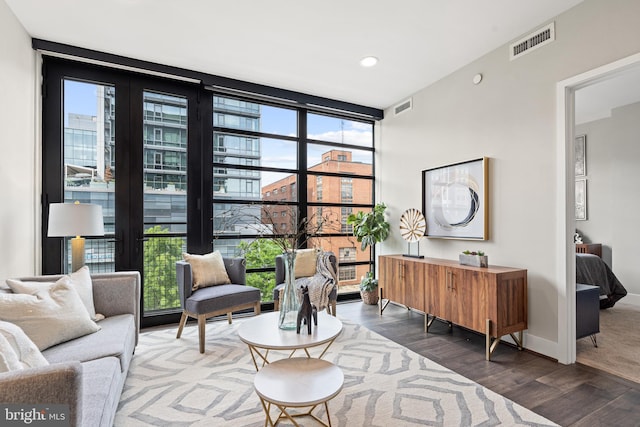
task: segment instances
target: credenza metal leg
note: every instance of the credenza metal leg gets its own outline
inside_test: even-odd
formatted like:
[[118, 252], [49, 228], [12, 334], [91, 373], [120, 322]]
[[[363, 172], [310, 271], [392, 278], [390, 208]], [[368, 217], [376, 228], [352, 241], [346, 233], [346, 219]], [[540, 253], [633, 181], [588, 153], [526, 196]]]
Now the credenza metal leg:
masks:
[[493, 339], [490, 332], [491, 330], [491, 320], [487, 318], [486, 323], [486, 342], [485, 357], [487, 361], [491, 361], [491, 356], [500, 341], [500, 337]]
[[[491, 327], [491, 320], [487, 318], [486, 323], [486, 347], [485, 352], [486, 360], [490, 361], [491, 356], [495, 349], [498, 345], [502, 337], [492, 338], [490, 333]], [[512, 338], [516, 344], [518, 350], [523, 351], [523, 331], [518, 331], [517, 336], [512, 333], [509, 334]]]
[[379, 299], [378, 303], [379, 309], [379, 315], [382, 315], [383, 312], [389, 303], [391, 301], [387, 299], [386, 303], [383, 303], [383, 288], [381, 287], [378, 288], [379, 294]]

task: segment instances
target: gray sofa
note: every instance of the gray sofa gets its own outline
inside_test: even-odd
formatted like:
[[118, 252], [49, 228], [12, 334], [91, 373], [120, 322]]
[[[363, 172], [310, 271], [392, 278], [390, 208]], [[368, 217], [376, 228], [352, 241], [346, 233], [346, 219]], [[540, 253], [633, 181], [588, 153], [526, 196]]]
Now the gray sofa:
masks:
[[[0, 374], [0, 403], [57, 404], [69, 405], [71, 426], [112, 426], [132, 356], [138, 340], [139, 329], [140, 277], [139, 272], [92, 273], [93, 296], [96, 312], [104, 315], [105, 319], [97, 323], [102, 327], [99, 331], [46, 349], [42, 353], [51, 365]], [[24, 281], [54, 281], [62, 276], [39, 276], [20, 279]], [[11, 292], [5, 288], [1, 292]]]

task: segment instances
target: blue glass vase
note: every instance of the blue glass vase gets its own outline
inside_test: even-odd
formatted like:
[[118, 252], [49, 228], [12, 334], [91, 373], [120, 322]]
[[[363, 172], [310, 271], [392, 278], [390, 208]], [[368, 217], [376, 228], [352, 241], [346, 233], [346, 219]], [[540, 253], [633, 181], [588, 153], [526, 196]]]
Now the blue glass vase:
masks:
[[283, 258], [285, 270], [285, 285], [280, 298], [280, 305], [279, 328], [286, 330], [295, 330], [297, 325], [297, 317], [300, 306], [300, 302], [295, 287], [295, 267], [296, 251], [287, 251], [283, 254]]

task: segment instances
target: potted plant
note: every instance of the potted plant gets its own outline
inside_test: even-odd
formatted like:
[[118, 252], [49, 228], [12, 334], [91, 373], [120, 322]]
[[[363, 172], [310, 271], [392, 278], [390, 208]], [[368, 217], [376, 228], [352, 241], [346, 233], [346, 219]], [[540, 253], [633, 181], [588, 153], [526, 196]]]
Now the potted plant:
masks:
[[480, 251], [473, 251], [465, 250], [459, 256], [459, 263], [462, 265], [468, 265], [478, 267], [488, 267], [488, 256], [486, 256], [484, 252]]
[[373, 273], [371, 272], [367, 272], [366, 275], [361, 278], [360, 289], [361, 298], [365, 304], [373, 305], [377, 304], [379, 299], [378, 288], [378, 280], [374, 278]]
[[[372, 247], [377, 243], [384, 241], [389, 236], [390, 225], [385, 216], [386, 205], [383, 203], [377, 203], [371, 212], [365, 212], [360, 211], [354, 214], [350, 214], [347, 219], [347, 224], [353, 226], [353, 234], [361, 245], [361, 250], [365, 251], [367, 247]], [[363, 300], [366, 304], [377, 304], [378, 300], [378, 281], [374, 277], [373, 271], [369, 271], [361, 280], [360, 287]], [[370, 251], [370, 261], [372, 261], [374, 251]], [[371, 293], [376, 297], [371, 300]], [[367, 292], [366, 300], [364, 292]]]

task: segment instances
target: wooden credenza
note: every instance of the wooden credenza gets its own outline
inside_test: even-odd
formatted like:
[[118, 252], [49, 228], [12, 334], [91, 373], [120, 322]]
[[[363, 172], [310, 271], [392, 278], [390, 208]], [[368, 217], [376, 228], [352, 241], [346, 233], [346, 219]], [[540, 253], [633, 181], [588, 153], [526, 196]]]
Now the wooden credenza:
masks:
[[436, 317], [486, 335], [486, 359], [489, 360], [501, 337], [509, 334], [522, 350], [522, 333], [527, 327], [527, 270], [514, 268], [493, 266], [483, 268], [461, 265], [456, 261], [431, 258], [416, 259], [397, 255], [385, 255], [378, 258], [379, 277], [380, 315], [388, 303], [392, 301], [425, 313], [425, 332]]

